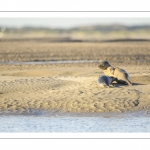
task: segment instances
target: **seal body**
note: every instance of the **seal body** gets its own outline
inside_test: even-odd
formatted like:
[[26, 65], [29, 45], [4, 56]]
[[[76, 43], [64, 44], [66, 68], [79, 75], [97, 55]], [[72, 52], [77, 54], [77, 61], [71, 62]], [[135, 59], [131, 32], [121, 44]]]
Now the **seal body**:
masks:
[[129, 80], [129, 74], [124, 70], [120, 68], [111, 66], [107, 61], [102, 61], [98, 67], [103, 71], [105, 75], [114, 77], [115, 78], [117, 83], [128, 84], [128, 85], [132, 85], [132, 84]]
[[99, 86], [102, 87], [111, 87], [112, 86], [111, 83], [113, 82], [114, 78], [113, 77], [105, 76], [106, 75], [99, 77], [97, 81]]

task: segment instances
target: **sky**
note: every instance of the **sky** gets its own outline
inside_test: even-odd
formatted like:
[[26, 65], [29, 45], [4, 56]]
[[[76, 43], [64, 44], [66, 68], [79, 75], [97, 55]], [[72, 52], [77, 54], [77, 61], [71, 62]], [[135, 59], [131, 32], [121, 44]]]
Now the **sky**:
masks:
[[138, 25], [150, 25], [150, 18], [0, 18], [0, 26], [9, 27], [18, 27], [18, 28], [26, 26], [39, 27], [57, 28], [59, 28], [66, 29], [80, 26], [91, 25], [97, 25], [101, 24], [105, 25], [116, 24], [129, 25], [127, 26]]

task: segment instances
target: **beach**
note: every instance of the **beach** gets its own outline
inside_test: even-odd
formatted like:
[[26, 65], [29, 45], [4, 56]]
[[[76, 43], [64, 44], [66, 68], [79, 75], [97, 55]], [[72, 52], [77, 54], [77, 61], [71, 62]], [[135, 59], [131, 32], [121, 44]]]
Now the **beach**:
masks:
[[[30, 114], [30, 113], [38, 110], [43, 111], [53, 111], [53, 113], [109, 113], [120, 113], [142, 111], [148, 112], [150, 109], [150, 68], [149, 64], [150, 58], [150, 42], [119, 42], [97, 43], [54, 43], [47, 43], [32, 41], [24, 41], [20, 42], [14, 41], [0, 41], [1, 52], [0, 59], [0, 109], [1, 113], [20, 114]], [[117, 66], [127, 71], [130, 76], [130, 80], [133, 84], [133, 86], [123, 85], [114, 83], [116, 87], [110, 88], [102, 88], [98, 86], [97, 79], [104, 74], [98, 67], [100, 61], [105, 60], [110, 62], [113, 66]]]

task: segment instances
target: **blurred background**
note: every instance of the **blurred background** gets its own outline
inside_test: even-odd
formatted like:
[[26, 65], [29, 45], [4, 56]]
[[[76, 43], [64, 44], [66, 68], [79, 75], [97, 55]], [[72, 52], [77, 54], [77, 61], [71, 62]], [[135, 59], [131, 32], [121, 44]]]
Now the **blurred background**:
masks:
[[0, 18], [0, 39], [9, 38], [63, 38], [68, 39], [89, 40], [102, 40], [123, 39], [150, 39], [150, 18]]

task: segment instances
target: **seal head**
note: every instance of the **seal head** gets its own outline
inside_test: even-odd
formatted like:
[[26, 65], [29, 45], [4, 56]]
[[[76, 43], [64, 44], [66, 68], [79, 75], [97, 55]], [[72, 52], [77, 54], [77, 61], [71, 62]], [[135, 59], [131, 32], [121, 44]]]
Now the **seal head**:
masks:
[[99, 77], [97, 81], [98, 85], [102, 87], [113, 87], [113, 85], [111, 85], [115, 78], [113, 77], [111, 77], [103, 75], [104, 76]]
[[98, 67], [103, 70], [105, 70], [109, 67], [112, 66], [107, 62], [109, 61], [102, 61], [99, 65]]

